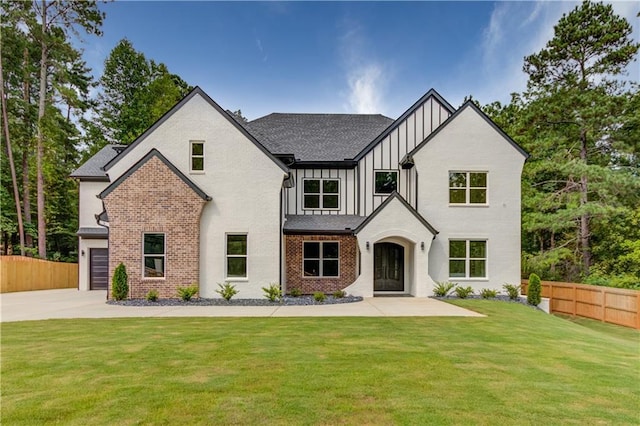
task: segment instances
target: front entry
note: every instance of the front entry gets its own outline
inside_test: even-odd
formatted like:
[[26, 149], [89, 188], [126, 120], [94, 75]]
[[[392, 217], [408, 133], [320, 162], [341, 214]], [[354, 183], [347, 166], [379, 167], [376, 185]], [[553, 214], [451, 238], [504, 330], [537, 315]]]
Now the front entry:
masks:
[[374, 245], [374, 292], [404, 292], [404, 247], [393, 243], [378, 243]]

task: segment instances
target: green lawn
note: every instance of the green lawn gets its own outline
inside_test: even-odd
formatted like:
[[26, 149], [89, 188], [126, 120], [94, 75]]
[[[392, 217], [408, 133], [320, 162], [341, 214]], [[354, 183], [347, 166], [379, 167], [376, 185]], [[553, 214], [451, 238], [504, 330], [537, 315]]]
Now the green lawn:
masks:
[[2, 424], [52, 424], [75, 425], [108, 424], [284, 424], [492, 424], [640, 424], [640, 333], [634, 330], [572, 322], [516, 304], [477, 300], [463, 300], [455, 303], [482, 312], [487, 318], [203, 318], [58, 320], [2, 324], [1, 393]]

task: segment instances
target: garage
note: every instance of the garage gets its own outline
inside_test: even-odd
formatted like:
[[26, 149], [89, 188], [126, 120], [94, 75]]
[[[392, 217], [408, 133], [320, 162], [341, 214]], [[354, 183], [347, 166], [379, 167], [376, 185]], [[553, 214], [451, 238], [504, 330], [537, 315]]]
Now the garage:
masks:
[[108, 286], [108, 249], [104, 248], [90, 248], [90, 290], [107, 290]]

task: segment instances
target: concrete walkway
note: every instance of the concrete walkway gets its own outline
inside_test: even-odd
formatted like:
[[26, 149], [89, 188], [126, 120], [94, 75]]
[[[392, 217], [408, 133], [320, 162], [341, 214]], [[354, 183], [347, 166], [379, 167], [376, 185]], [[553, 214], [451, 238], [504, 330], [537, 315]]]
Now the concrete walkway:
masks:
[[143, 317], [321, 317], [344, 316], [379, 317], [401, 317], [452, 316], [483, 317], [481, 314], [430, 298], [392, 297], [365, 298], [362, 302], [328, 305], [298, 306], [253, 306], [249, 307], [237, 306], [154, 306], [139, 307], [106, 305], [106, 291], [80, 291], [73, 289], [61, 289], [26, 292], [8, 293], [0, 295], [1, 312], [0, 322], [49, 319]]

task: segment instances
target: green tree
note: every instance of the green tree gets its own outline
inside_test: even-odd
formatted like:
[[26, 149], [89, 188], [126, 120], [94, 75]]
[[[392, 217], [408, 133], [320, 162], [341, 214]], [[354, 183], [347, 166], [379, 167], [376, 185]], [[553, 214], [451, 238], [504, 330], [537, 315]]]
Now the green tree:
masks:
[[[608, 216], [619, 214], [617, 210], [629, 194], [637, 190], [637, 182], [628, 170], [612, 167], [615, 162], [612, 156], [614, 145], [611, 135], [622, 123], [625, 110], [629, 104], [628, 84], [621, 77], [637, 53], [639, 45], [631, 39], [631, 26], [625, 19], [614, 14], [612, 6], [586, 1], [562, 17], [554, 28], [554, 36], [540, 52], [525, 58], [524, 70], [529, 76], [527, 99], [528, 125], [536, 130], [535, 141], [529, 148], [535, 158], [529, 168], [529, 182], [535, 189], [525, 196], [537, 210], [529, 216], [529, 230], [544, 231], [554, 254], [567, 258], [574, 256], [579, 259], [581, 275], [588, 276], [592, 263], [591, 241], [594, 223]], [[617, 150], [616, 155], [625, 155]]]

